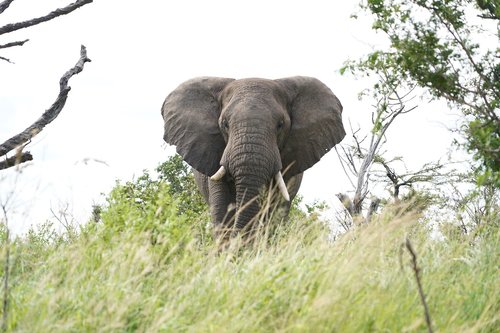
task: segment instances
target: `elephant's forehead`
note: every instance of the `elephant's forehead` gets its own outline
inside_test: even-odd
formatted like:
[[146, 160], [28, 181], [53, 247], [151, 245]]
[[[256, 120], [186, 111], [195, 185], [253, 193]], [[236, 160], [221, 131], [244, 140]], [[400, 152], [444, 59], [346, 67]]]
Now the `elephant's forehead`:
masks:
[[267, 86], [271, 87], [274, 83], [274, 81], [272, 80], [267, 79], [263, 78], [243, 78], [245, 79], [240, 79], [230, 82], [229, 86], [239, 87], [242, 86], [254, 86], [252, 85], [259, 86]]
[[282, 100], [284, 97], [284, 93], [279, 85], [275, 81], [267, 79], [257, 78], [247, 78], [233, 81], [225, 88], [224, 93], [224, 98], [229, 99], [237, 99], [241, 98], [247, 100], [253, 98], [273, 98], [277, 100]]

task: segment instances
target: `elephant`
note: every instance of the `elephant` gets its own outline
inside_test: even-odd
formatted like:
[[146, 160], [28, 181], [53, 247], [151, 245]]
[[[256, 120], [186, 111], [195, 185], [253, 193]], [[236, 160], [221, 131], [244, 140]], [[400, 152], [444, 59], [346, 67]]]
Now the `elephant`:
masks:
[[345, 137], [345, 132], [342, 122], [342, 106], [339, 100], [325, 84], [312, 77], [297, 76], [275, 80], [256, 78], [238, 79], [215, 77], [199, 77], [184, 82], [166, 97], [161, 110], [164, 122], [164, 139], [166, 143], [176, 146], [176, 150], [193, 169], [194, 178], [209, 207], [212, 223], [216, 230], [231, 230], [233, 235], [249, 230], [254, 223], [262, 205], [257, 198], [267, 186], [275, 193], [284, 216], [288, 215], [291, 202], [298, 192], [304, 171], [314, 165], [325, 154]]

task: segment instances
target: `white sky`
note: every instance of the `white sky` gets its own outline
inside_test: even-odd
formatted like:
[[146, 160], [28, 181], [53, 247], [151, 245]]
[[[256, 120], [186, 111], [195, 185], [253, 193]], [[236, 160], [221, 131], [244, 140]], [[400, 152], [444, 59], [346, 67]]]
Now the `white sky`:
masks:
[[[340, 99], [344, 107], [343, 123], [369, 125], [371, 106], [358, 100], [357, 93], [368, 86], [364, 82], [341, 76], [337, 71], [347, 59], [356, 59], [369, 52], [384, 39], [372, 33], [368, 19], [353, 20], [349, 16], [357, 10], [358, 1], [233, 1], [162, 1], [98, 0], [68, 15], [35, 27], [0, 37], [0, 44], [30, 38], [24, 46], [1, 51], [0, 55], [10, 58], [15, 64], [0, 62], [0, 142], [25, 129], [54, 102], [59, 90], [58, 82], [62, 74], [75, 64], [79, 56], [80, 44], [86, 45], [91, 63], [87, 63], [83, 72], [71, 79], [72, 89], [65, 107], [57, 119], [38, 135], [28, 147], [35, 159], [19, 173], [12, 170], [0, 172], [0, 198], [3, 202], [14, 193], [9, 205], [9, 224], [16, 233], [51, 217], [50, 208], [57, 210], [66, 204], [81, 224], [88, 218], [92, 202], [103, 202], [102, 192], [107, 193], [118, 179], [128, 180], [141, 174], [143, 169], [152, 170], [174, 152], [174, 148], [163, 145], [163, 124], [159, 109], [167, 94], [182, 82], [195, 76], [250, 77], [278, 78], [297, 75], [314, 76], [326, 83]], [[425, 107], [398, 120], [388, 132], [389, 142], [386, 147], [390, 155], [403, 155], [411, 168], [443, 156], [450, 145], [451, 136], [445, 127], [455, 127], [454, 119], [441, 110]], [[351, 189], [333, 150], [305, 174], [301, 192], [307, 202], [330, 199], [337, 193]], [[16, 0], [0, 18], [0, 25], [43, 15], [54, 8], [66, 5], [71, 0]], [[84, 163], [85, 158], [104, 160], [108, 165], [91, 161]]]

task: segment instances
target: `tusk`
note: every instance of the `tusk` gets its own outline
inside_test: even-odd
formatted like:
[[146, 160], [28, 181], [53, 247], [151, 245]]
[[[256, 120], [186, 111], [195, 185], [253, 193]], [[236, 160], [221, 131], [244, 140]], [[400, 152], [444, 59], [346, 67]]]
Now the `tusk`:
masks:
[[224, 166], [221, 166], [219, 170], [212, 176], [209, 178], [214, 181], [218, 181], [222, 179], [222, 177], [226, 174], [226, 170], [225, 170]]
[[281, 171], [279, 171], [275, 176], [275, 180], [277, 183], [280, 192], [286, 201], [290, 201], [290, 198], [287, 189], [286, 185], [282, 176]]

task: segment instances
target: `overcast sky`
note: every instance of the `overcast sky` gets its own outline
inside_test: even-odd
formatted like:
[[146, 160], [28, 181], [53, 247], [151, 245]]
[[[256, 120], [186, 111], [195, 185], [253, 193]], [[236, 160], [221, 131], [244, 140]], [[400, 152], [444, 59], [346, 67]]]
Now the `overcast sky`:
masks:
[[[8, 207], [10, 224], [15, 231], [24, 230], [31, 224], [41, 223], [51, 216], [50, 208], [56, 211], [67, 204], [79, 223], [87, 220], [93, 202], [103, 202], [100, 192], [108, 193], [117, 179], [128, 180], [141, 174], [143, 169], [152, 170], [174, 152], [174, 148], [166, 146], [162, 139], [163, 124], [159, 109], [167, 94], [182, 82], [195, 76], [248, 77], [278, 78], [297, 75], [314, 76], [326, 83], [339, 98], [344, 106], [343, 118], [349, 136], [348, 121], [368, 128], [371, 109], [369, 103], [358, 100], [357, 95], [368, 83], [340, 75], [338, 70], [346, 60], [358, 58], [384, 43], [384, 39], [372, 32], [368, 18], [354, 20], [349, 17], [357, 11], [357, 0], [349, 1], [209, 1], [97, 0], [69, 15], [38, 26], [0, 37], [0, 44], [30, 38], [24, 46], [1, 51], [0, 55], [10, 58], [15, 64], [0, 62], [0, 142], [28, 127], [57, 97], [59, 79], [79, 58], [80, 43], [86, 45], [92, 62], [86, 64], [83, 72], [71, 79], [72, 89], [65, 107], [58, 118], [36, 137], [28, 147], [35, 159], [20, 172], [12, 170], [0, 172], [0, 199], [3, 203], [14, 194]], [[446, 128], [455, 126], [455, 120], [434, 106], [422, 105], [419, 110], [398, 120], [389, 131], [386, 148], [391, 156], [404, 156], [409, 166], [416, 166], [443, 156], [452, 139]], [[331, 199], [335, 193], [348, 191], [350, 187], [333, 150], [305, 174], [301, 192], [306, 201]], [[44, 15], [52, 9], [69, 4], [69, 0], [16, 0], [0, 18], [0, 25]]]

